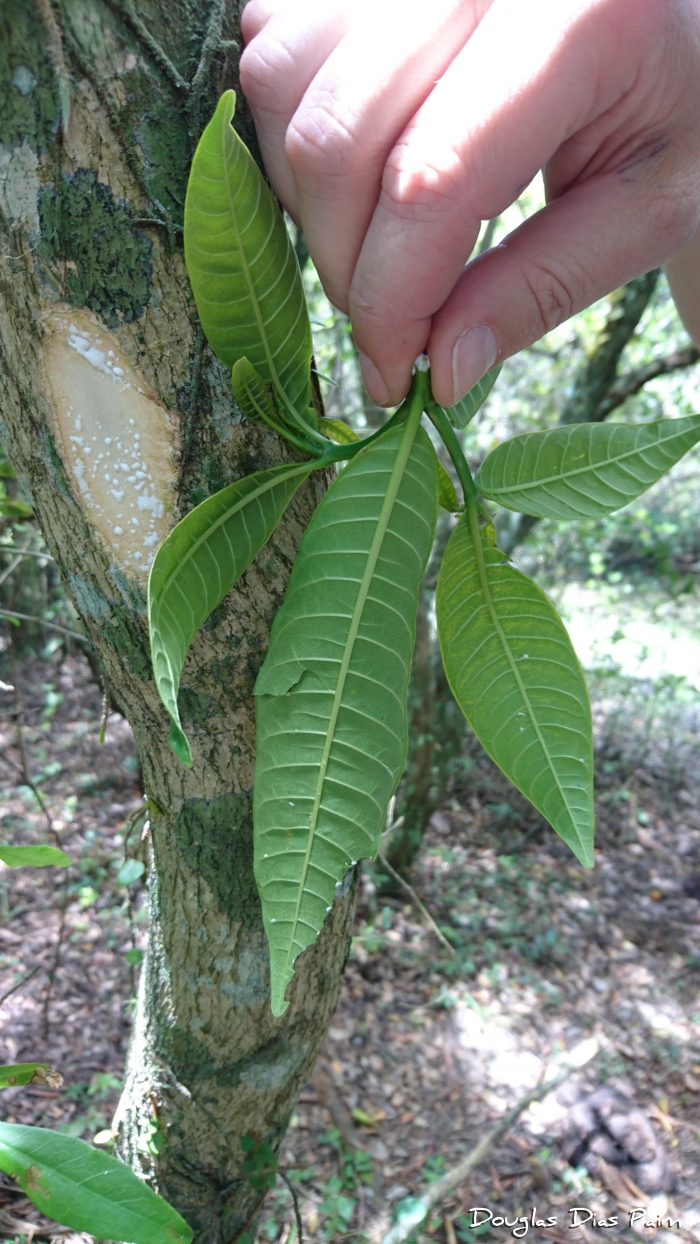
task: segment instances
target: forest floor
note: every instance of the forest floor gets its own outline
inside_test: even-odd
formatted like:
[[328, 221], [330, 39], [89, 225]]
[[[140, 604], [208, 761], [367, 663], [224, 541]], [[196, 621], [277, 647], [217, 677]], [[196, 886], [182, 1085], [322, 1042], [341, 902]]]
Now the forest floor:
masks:
[[[587, 873], [475, 746], [466, 751], [445, 804], [433, 817], [411, 883], [453, 950], [438, 939], [411, 895], [378, 895], [371, 873], [365, 875], [342, 997], [317, 1070], [301, 1097], [279, 1157], [299, 1193], [306, 1239], [379, 1242], [394, 1217], [450, 1167], [566, 1052], [596, 1033], [608, 1041], [603, 1054], [553, 1096], [531, 1107], [452, 1197], [427, 1220], [415, 1238], [445, 1244], [511, 1239], [515, 1217], [555, 1218], [551, 1227], [526, 1226], [530, 1240], [640, 1240], [627, 1226], [629, 1208], [648, 1205], [645, 1219], [680, 1219], [680, 1228], [647, 1230], [649, 1238], [700, 1240], [700, 739], [687, 713], [680, 722], [608, 685], [597, 701], [597, 867]], [[101, 698], [80, 656], [0, 669], [0, 816], [3, 842], [59, 841], [75, 861], [69, 870], [0, 869], [0, 1063], [44, 1059], [63, 1073], [62, 1090], [34, 1084], [2, 1094], [6, 1120], [58, 1128], [89, 1140], [109, 1126], [123, 1071], [145, 924], [142, 883], [119, 884], [118, 869], [138, 848], [138, 828], [125, 847], [128, 817], [142, 805], [139, 772], [129, 728], [116, 714], [109, 718], [105, 745], [98, 744]], [[0, 1238], [71, 1238], [38, 1214], [8, 1178], [0, 1178]], [[617, 1105], [619, 1145], [598, 1131], [600, 1162], [573, 1128], [589, 1094]], [[281, 1183], [268, 1197], [258, 1239], [293, 1244], [291, 1196]], [[472, 1207], [483, 1207], [512, 1224], [474, 1229]], [[634, 1146], [646, 1165], [644, 1198], [632, 1177]], [[586, 1226], [570, 1229], [574, 1205], [591, 1211]], [[617, 1226], [595, 1226], [615, 1215]]]

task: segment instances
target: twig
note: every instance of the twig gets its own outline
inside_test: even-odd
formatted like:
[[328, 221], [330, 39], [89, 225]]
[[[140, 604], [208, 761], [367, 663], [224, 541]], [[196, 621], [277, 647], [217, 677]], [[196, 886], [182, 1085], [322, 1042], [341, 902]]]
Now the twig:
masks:
[[297, 1192], [284, 1170], [278, 1166], [277, 1172], [287, 1186], [292, 1198], [299, 1242], [299, 1244], [303, 1244], [303, 1237], [302, 1222]]
[[111, 703], [109, 693], [106, 687], [103, 684], [102, 709], [98, 739], [98, 743], [102, 746], [105, 742], [105, 738], [108, 719], [111, 711]]
[[319, 1063], [316, 1068], [313, 1078], [313, 1085], [322, 1104], [328, 1109], [333, 1123], [339, 1132], [343, 1141], [348, 1147], [361, 1150], [363, 1146], [355, 1134], [351, 1115], [337, 1093], [331, 1077]]
[[602, 1039], [595, 1038], [583, 1042], [567, 1056], [565, 1068], [549, 1079], [542, 1081], [519, 1101], [482, 1139], [467, 1155], [462, 1161], [433, 1183], [422, 1197], [418, 1198], [410, 1214], [391, 1228], [382, 1239], [381, 1244], [403, 1244], [435, 1207], [447, 1198], [471, 1173], [485, 1158], [502, 1137], [506, 1134], [524, 1111], [533, 1103], [540, 1100], [556, 1089], [575, 1071], [586, 1065], [599, 1056], [606, 1044]]
[[48, 971], [48, 978], [42, 1008], [42, 1033], [44, 1041], [48, 1041], [50, 1028], [49, 1019], [49, 1006], [57, 972], [60, 965], [63, 939], [65, 929], [68, 900], [67, 889], [64, 889], [60, 907], [60, 919], [53, 961]]
[[36, 616], [28, 615], [15, 611], [0, 609], [0, 616], [25, 621], [36, 623], [45, 627], [48, 629], [56, 631], [84, 644], [91, 646], [91, 642], [87, 636], [74, 631]]
[[42, 793], [31, 778], [24, 736], [23, 707], [17, 675], [17, 668], [14, 643], [10, 643], [10, 657], [13, 682], [14, 714], [17, 739], [21, 762], [21, 770], [25, 785], [31, 790], [45, 818], [49, 834], [54, 838], [57, 846], [61, 848], [60, 838], [54, 827], [52, 818], [47, 804]]
[[6, 581], [6, 580], [20, 564], [22, 559], [22, 555], [19, 555], [14, 557], [7, 567], [0, 574], [0, 585]]
[[52, 562], [56, 561], [50, 554], [36, 550], [26, 549], [19, 549], [14, 545], [0, 545], [0, 552], [11, 554], [19, 554], [20, 557], [25, 557], [27, 556]]
[[452, 957], [458, 957], [455, 949], [441, 931], [430, 913], [409, 883], [396, 871], [383, 854], [379, 853], [378, 858], [381, 864], [398, 884], [404, 889], [418, 909], [431, 930], [442, 944], [449, 952]]
[[43, 964], [39, 963], [31, 969], [14, 985], [0, 997], [0, 1006], [2, 1006], [9, 997], [21, 988], [43, 968]]
[[687, 368], [700, 361], [700, 351], [695, 346], [690, 345], [667, 356], [655, 359], [646, 365], [616, 379], [608, 393], [600, 403], [595, 414], [595, 421], [604, 421], [611, 412], [640, 390], [653, 379]]
[[133, 4], [133, 0], [108, 0], [109, 7], [116, 9], [131, 27], [134, 33], [166, 76], [177, 90], [183, 93], [188, 91], [188, 84], [135, 10]]

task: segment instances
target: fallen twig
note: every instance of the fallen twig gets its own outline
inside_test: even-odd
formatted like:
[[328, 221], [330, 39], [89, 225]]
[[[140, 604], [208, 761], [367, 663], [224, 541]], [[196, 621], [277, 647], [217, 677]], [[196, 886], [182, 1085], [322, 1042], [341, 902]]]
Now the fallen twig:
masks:
[[277, 1167], [277, 1172], [287, 1187], [292, 1198], [299, 1244], [303, 1244], [303, 1234], [302, 1221], [298, 1196], [297, 1192], [285, 1171], [281, 1167]]
[[363, 1147], [355, 1132], [351, 1114], [339, 1096], [330, 1075], [322, 1066], [318, 1064], [313, 1077], [313, 1085], [320, 1101], [328, 1109], [333, 1123], [345, 1144], [352, 1148], [359, 1149]]
[[447, 1198], [485, 1158], [502, 1137], [506, 1134], [523, 1112], [533, 1103], [540, 1100], [556, 1089], [574, 1072], [589, 1063], [601, 1053], [606, 1043], [601, 1039], [594, 1038], [583, 1042], [568, 1055], [558, 1060], [561, 1070], [549, 1079], [544, 1079], [518, 1102], [482, 1139], [466, 1156], [462, 1161], [433, 1183], [422, 1197], [416, 1199], [409, 1212], [384, 1235], [381, 1244], [403, 1244], [435, 1207]]
[[21, 988], [41, 970], [44, 965], [39, 963], [31, 969], [14, 985], [3, 994], [0, 998], [0, 1006], [2, 1006], [9, 997]]
[[25, 614], [20, 612], [0, 609], [0, 616], [12, 619], [36, 623], [48, 629], [56, 631], [84, 644], [91, 646], [91, 642], [87, 636], [79, 633], [57, 624], [45, 620], [39, 617]]

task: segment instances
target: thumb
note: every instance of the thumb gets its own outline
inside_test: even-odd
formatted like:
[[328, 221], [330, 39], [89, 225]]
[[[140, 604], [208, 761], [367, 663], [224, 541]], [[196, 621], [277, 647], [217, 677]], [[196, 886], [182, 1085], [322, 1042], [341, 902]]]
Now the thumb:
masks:
[[528, 346], [569, 317], [635, 277], [669, 260], [688, 240], [700, 215], [700, 194], [692, 198], [681, 179], [636, 180], [627, 169], [597, 177], [576, 186], [520, 226], [500, 244], [467, 265], [446, 302], [434, 318], [428, 347], [434, 397], [445, 407], [459, 401], [490, 367]]

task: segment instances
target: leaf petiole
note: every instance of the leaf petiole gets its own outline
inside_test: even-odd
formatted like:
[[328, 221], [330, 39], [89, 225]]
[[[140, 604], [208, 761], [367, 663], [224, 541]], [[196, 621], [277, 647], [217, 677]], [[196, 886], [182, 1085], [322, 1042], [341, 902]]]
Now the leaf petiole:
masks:
[[440, 435], [447, 449], [456, 471], [463, 490], [464, 497], [467, 508], [473, 507], [475, 514], [478, 508], [478, 492], [469, 467], [456, 434], [445, 412], [435, 401], [430, 394], [427, 399], [426, 412]]
[[402, 403], [384, 425], [371, 435], [358, 441], [349, 444], [335, 445], [326, 438], [323, 438], [324, 444], [332, 446], [319, 460], [314, 469], [321, 469], [338, 461], [350, 459], [363, 449], [388, 431], [406, 417], [411, 402], [415, 392], [415, 378], [409, 393]]

